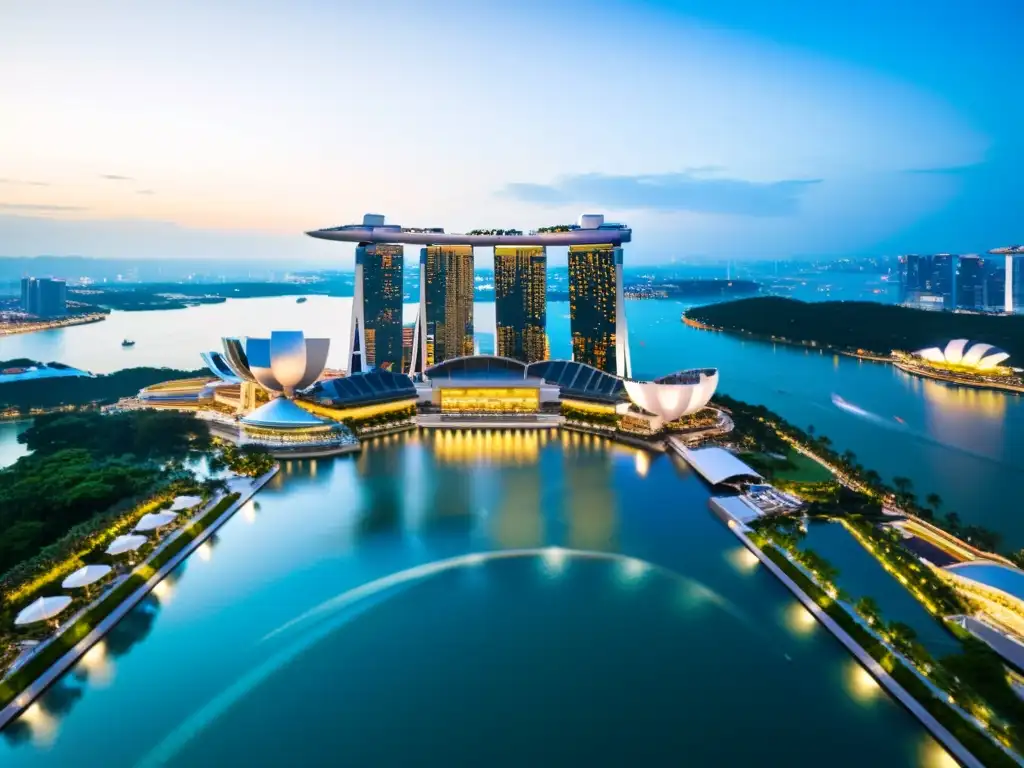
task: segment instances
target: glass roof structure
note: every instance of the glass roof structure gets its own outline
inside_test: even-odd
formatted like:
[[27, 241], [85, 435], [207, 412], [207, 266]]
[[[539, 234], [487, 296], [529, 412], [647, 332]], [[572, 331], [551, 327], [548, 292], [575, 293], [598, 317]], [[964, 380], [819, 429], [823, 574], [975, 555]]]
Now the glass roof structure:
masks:
[[475, 355], [455, 358], [442, 362], [426, 370], [425, 375], [428, 379], [486, 379], [505, 378], [522, 379], [526, 377], [527, 368], [526, 364], [512, 358], [490, 355]]
[[550, 360], [533, 363], [527, 366], [527, 376], [541, 378], [547, 383], [558, 386], [563, 396], [602, 402], [618, 402], [626, 398], [625, 388], [623, 380], [615, 375], [606, 373], [584, 363], [561, 360]]
[[372, 370], [367, 372], [355, 374], [345, 377], [327, 379], [316, 383], [308, 392], [308, 396], [321, 404], [339, 407], [374, 404], [417, 397], [416, 389], [410, 377], [404, 374], [380, 370]]

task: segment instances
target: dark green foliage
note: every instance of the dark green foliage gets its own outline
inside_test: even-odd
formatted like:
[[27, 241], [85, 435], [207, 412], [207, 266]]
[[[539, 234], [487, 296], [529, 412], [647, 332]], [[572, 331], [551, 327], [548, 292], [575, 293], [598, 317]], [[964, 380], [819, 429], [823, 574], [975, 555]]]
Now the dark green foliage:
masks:
[[63, 413], [40, 416], [19, 439], [35, 451], [0, 472], [0, 557], [0, 574], [64, 536], [69, 530], [118, 505], [148, 494], [174, 477], [160, 465], [163, 461], [183, 458], [189, 450], [209, 447], [209, 433], [206, 424], [189, 414], [166, 411], [135, 411], [108, 416], [92, 413]]
[[223, 442], [220, 446], [220, 455], [211, 460], [211, 468], [216, 469], [226, 467], [235, 473], [255, 477], [262, 475], [269, 471], [276, 462], [272, 455], [263, 448], [256, 445], [247, 445], [238, 447], [231, 443]]
[[756, 297], [689, 309], [687, 316], [707, 325], [726, 330], [743, 331], [766, 337], [777, 337], [799, 342], [815, 342], [819, 345], [850, 350], [862, 349], [885, 356], [893, 350], [911, 351], [944, 343], [953, 338], [977, 339], [994, 345], [1010, 353], [1011, 359], [1024, 360], [1024, 316], [1010, 317], [927, 311], [870, 302], [805, 302], [781, 297]]
[[210, 375], [206, 370], [185, 371], [162, 368], [130, 368], [110, 374], [93, 377], [75, 377], [49, 378], [0, 384], [0, 411], [14, 408], [23, 413], [28, 413], [33, 409], [113, 403], [123, 397], [134, 396], [141, 389], [164, 381]]
[[130, 453], [138, 459], [157, 457], [164, 459], [181, 459], [193, 450], [204, 450], [210, 446], [209, 430], [206, 423], [189, 414], [173, 411], [145, 410], [106, 415], [97, 412], [57, 413], [38, 416], [31, 427], [17, 438], [37, 455], [49, 455], [67, 448], [86, 450], [95, 457], [119, 456]]

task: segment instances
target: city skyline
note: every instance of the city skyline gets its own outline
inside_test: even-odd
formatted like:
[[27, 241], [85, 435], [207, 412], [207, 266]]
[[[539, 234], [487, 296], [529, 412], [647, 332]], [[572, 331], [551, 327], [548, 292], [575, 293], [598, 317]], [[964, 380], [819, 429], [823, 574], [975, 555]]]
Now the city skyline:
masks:
[[[983, 13], [966, 14], [951, 0], [931, 4], [866, 2], [853, 7], [818, 9], [790, 0], [765, 9], [752, 2], [660, 2], [546, 5], [533, 1], [474, 13], [460, 0], [433, 9], [405, 1], [337, 4], [308, 0], [284, 8], [156, 2], [139, 9], [116, 1], [82, 5], [52, 0], [4, 9], [9, 39], [0, 60], [20, 76], [0, 84], [0, 99], [16, 107], [0, 130], [8, 154], [0, 164], [0, 255], [73, 254], [113, 258], [204, 257], [317, 260], [351, 267], [355, 248], [338, 249], [300, 237], [302, 231], [323, 222], [345, 223], [367, 209], [387, 210], [406, 225], [517, 228], [559, 223], [581, 210], [598, 209], [644, 233], [630, 249], [630, 264], [647, 265], [683, 258], [757, 259], [939, 252], [980, 253], [1021, 239], [1014, 216], [1012, 181], [1024, 166], [1013, 62], [994, 41], [1024, 20], [1020, 4], [993, 0]], [[458, 28], [464, 44], [427, 60], [417, 55], [422, 37]], [[373, 55], [374, 41], [344, 34], [388, 18], [388, 59]], [[578, 111], [579, 98], [608, 103], [610, 116], [592, 121]], [[494, 121], [496, 105], [544, 115], [535, 121]], [[616, 52], [597, 61], [585, 54], [595, 39], [610, 35]], [[355, 93], [397, 95], [361, 116]], [[512, 36], [518, 40], [515, 53], [495, 43]], [[455, 107], [465, 116], [456, 124], [444, 118]]]

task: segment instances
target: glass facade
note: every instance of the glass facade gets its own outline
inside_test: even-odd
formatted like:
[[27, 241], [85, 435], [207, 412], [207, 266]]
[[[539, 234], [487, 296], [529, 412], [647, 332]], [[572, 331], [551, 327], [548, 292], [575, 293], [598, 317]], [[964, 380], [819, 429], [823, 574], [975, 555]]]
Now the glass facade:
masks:
[[65, 281], [48, 278], [30, 278], [21, 279], [21, 308], [24, 312], [40, 317], [54, 317], [66, 315], [67, 293]]
[[617, 303], [616, 286], [616, 271], [622, 260], [622, 249], [611, 245], [588, 245], [584, 246], [570, 246], [568, 255], [570, 308], [573, 360], [613, 374], [617, 373], [616, 338]]
[[539, 389], [532, 387], [446, 387], [440, 391], [441, 411], [447, 413], [536, 413], [540, 407], [540, 396]]
[[423, 249], [421, 261], [424, 266], [424, 273], [420, 278], [426, 280], [425, 293], [425, 315], [427, 347], [427, 366], [457, 357], [474, 354], [473, 302], [474, 296], [474, 260], [473, 247], [468, 245], [452, 245], [448, 246], [429, 246]]
[[494, 264], [497, 338], [496, 343], [496, 354], [530, 363], [546, 359], [546, 249], [541, 246], [522, 247], [496, 246], [494, 250]]
[[364, 358], [366, 366], [397, 372], [402, 371], [403, 351], [403, 333], [402, 314], [404, 246], [392, 244], [359, 245], [356, 254], [357, 264], [362, 264], [363, 284], [363, 314], [365, 343]]

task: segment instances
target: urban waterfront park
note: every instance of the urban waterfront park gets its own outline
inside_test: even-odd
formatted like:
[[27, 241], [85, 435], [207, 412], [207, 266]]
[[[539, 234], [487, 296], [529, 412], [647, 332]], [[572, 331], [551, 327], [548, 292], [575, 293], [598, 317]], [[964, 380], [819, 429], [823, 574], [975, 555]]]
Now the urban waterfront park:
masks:
[[[940, 765], [949, 758], [709, 512], [706, 485], [677, 458], [624, 447], [601, 438], [553, 431], [412, 433], [368, 441], [358, 457], [285, 463], [270, 484], [219, 531], [203, 557], [193, 556], [0, 738], [4, 766], [278, 764], [286, 760], [320, 762], [342, 754], [356, 764], [428, 763], [443, 756], [452, 763], [651, 762], [675, 753], [696, 764], [740, 764], [784, 755], [787, 764]], [[802, 738], [790, 737], [798, 721]]]
[[[769, 345], [729, 341], [709, 346], [703, 340], [724, 340], [721, 334], [701, 334], [680, 327], [675, 302], [639, 302], [630, 312], [647, 320], [641, 341], [633, 345], [639, 367], [648, 358], [654, 359], [657, 352], [660, 370], [666, 364], [662, 360], [670, 347], [669, 340], [681, 336], [688, 343], [673, 349], [671, 360], [681, 366], [719, 363], [725, 377], [724, 390], [731, 393], [743, 392], [743, 396], [770, 403], [793, 421], [811, 420], [803, 415], [794, 415], [787, 407], [798, 401], [806, 409], [809, 401], [811, 417], [822, 432], [827, 432], [839, 443], [856, 438], [863, 433], [873, 435], [869, 445], [886, 447], [891, 451], [896, 444], [909, 444], [926, 447], [918, 451], [918, 459], [930, 458], [932, 454], [950, 462], [971, 462], [987, 466], [987, 454], [1008, 447], [1003, 434], [996, 433], [998, 440], [993, 441], [993, 426], [1002, 422], [1003, 417], [1012, 421], [1017, 413], [1015, 401], [999, 395], [991, 398], [975, 393], [960, 398], [956, 389], [920, 380], [908, 381], [881, 367], [816, 354], [807, 354], [787, 349], [777, 349]], [[741, 607], [740, 612], [749, 615], [754, 608], [746, 604], [739, 593], [731, 595], [722, 591], [716, 576], [708, 580], [705, 573], [694, 574], [687, 568], [695, 553], [683, 545], [678, 553], [666, 553], [664, 558], [646, 552], [647, 548], [661, 549], [663, 542], [642, 543], [646, 535], [654, 539], [662, 535], [661, 527], [642, 532], [637, 529], [638, 547], [622, 547], [620, 541], [597, 546], [583, 546], [573, 541], [548, 534], [553, 522], [556, 532], [561, 519], [564, 526], [565, 513], [560, 511], [557, 504], [548, 509], [549, 494], [566, 495], [568, 492], [548, 489], [558, 489], [558, 473], [552, 474], [551, 470], [538, 470], [541, 476], [541, 497], [544, 503], [525, 501], [518, 506], [535, 508], [544, 522], [545, 535], [535, 541], [516, 546], [481, 539], [479, 544], [463, 542], [461, 546], [451, 546], [451, 542], [437, 550], [424, 550], [421, 557], [392, 561], [393, 569], [382, 567], [380, 573], [365, 573], [347, 584], [356, 585], [376, 583], [380, 577], [385, 579], [392, 573], [419, 573], [416, 569], [427, 568], [429, 578], [402, 581], [401, 589], [388, 588], [373, 596], [369, 602], [360, 601], [360, 607], [351, 604], [338, 614], [344, 614], [322, 622], [323, 633], [306, 630], [312, 623], [309, 619], [290, 626], [289, 632], [303, 637], [317, 637], [316, 645], [331, 643], [336, 629], [330, 629], [336, 622], [347, 622], [346, 631], [337, 637], [349, 637], [361, 624], [389, 607], [402, 604], [406, 595], [414, 595], [420, 588], [427, 589], [436, 582], [447, 583], [444, 579], [455, 578], [466, 569], [482, 573], [496, 573], [505, 567], [518, 568], [519, 564], [531, 561], [546, 574], [552, 563], [584, 563], [584, 568], [606, 569], [613, 574], [643, 574], [645, 583], [653, 584], [663, 577], [695, 580], [720, 595], [726, 594], [733, 604]], [[96, 695], [106, 695], [106, 691], [98, 692], [98, 680], [86, 673], [90, 665], [96, 665], [101, 660], [103, 669], [112, 669], [109, 661], [124, 659], [118, 665], [131, 665], [130, 657], [140, 658], [159, 636], [163, 620], [174, 610], [171, 602], [181, 605], [183, 600], [174, 600], [185, 588], [190, 574], [205, 561], [186, 564], [185, 573], [177, 584], [182, 587], [169, 586], [161, 590], [162, 594], [150, 596], [143, 608], [138, 609], [111, 636], [79, 665], [79, 668], [66, 678], [29, 711], [24, 723], [33, 727], [30, 733], [14, 731], [15, 736], [4, 737], [18, 759], [30, 761], [24, 764], [61, 764], [47, 761], [66, 753], [61, 745], [71, 739], [78, 717], [72, 710], [89, 710], [86, 702]], [[132, 760], [163, 760], [172, 762], [191, 748], [185, 745], [205, 743], [203, 739], [219, 741], [224, 736], [221, 729], [211, 723], [230, 723], [231, 712], [243, 711], [246, 706], [277, 707], [277, 703], [268, 703], [259, 696], [264, 687], [276, 684], [273, 681], [279, 679], [279, 666], [294, 668], [307, 653], [304, 649], [279, 649], [287, 661], [280, 661], [282, 656], [275, 656], [281, 663], [260, 663], [260, 655], [250, 656], [251, 664], [246, 667], [236, 666], [236, 677], [246, 677], [249, 693], [240, 694], [237, 688], [230, 692], [214, 693], [211, 688], [203, 688], [206, 698], [193, 699], [172, 724], [169, 719], [157, 728], [165, 729], [160, 739], [155, 736], [143, 745], [147, 748], [143, 757], [133, 757], [126, 764], [134, 764]], [[732, 567], [727, 555], [737, 563], [742, 562], [743, 549], [735, 549], [735, 539], [731, 539], [724, 527], [707, 514], [707, 491], [701, 482], [667, 457], [657, 457], [605, 444], [611, 458], [605, 464], [606, 470], [619, 466], [628, 467], [628, 471], [612, 472], [612, 487], [631, 474], [646, 474], [655, 483], [659, 466], [673, 466], [673, 474], [669, 476], [674, 483], [681, 482], [699, 492], [689, 492], [693, 498], [687, 499], [686, 493], [665, 505], [666, 510], [675, 510], [658, 525], [681, 526], [680, 536], [684, 531], [689, 542], [691, 533], [695, 540], [688, 543], [697, 550], [704, 551], [720, 561], [719, 566]], [[853, 430], [850, 422], [842, 420], [850, 414], [830, 411], [814, 401], [830, 390], [849, 385], [855, 391], [867, 385], [881, 383], [888, 387], [892, 409], [908, 415], [908, 430], [866, 419], [858, 419]], [[69, 333], [96, 335], [95, 329], [104, 325], [37, 334], [36, 343], [54, 353], [33, 354], [23, 345], [32, 340], [31, 336], [20, 337], [18, 350], [38, 359], [66, 359], [69, 355], [75, 356], [71, 362], [94, 370], [112, 370], [118, 367], [118, 353], [124, 359], [123, 350], [108, 349], [98, 342], [99, 336], [80, 346]], [[507, 472], [524, 473], [533, 460], [531, 450], [513, 461], [515, 437], [507, 444], [496, 435], [489, 444], [498, 452], [478, 465], [462, 465], [462, 471], [476, 479], [467, 486], [474, 489], [471, 495], [486, 494], [487, 491], [474, 490], [485, 487]], [[275, 483], [275, 489], [264, 490], [257, 499], [260, 507], [271, 505], [276, 494], [282, 492], [282, 488], [298, 487], [310, 482], [305, 473], [316, 472], [319, 477], [345, 472], [344, 467], [372, 461], [376, 444], [367, 445], [368, 451], [356, 459], [342, 459], [334, 462], [287, 464]], [[886, 702], [890, 707], [895, 707], [877, 688], [877, 684], [836, 645], [838, 653], [835, 661], [851, 671], [850, 677], [830, 676], [822, 670], [807, 670], [808, 685], [838, 686], [833, 693], [847, 697], [851, 692], [856, 697], [872, 689], [872, 699]], [[195, 354], [195, 349], [211, 346], [202, 341], [194, 342], [189, 329], [188, 317], [197, 318], [212, 307], [189, 310], [176, 316], [187, 319], [181, 326], [184, 338], [176, 341], [156, 341], [154, 347], [145, 347], [140, 363], [158, 362], [144, 358], [147, 356], [159, 357], [165, 363], [185, 368], [195, 365], [190, 359]], [[241, 326], [241, 331], [256, 334], [267, 332], [254, 323], [254, 313], [265, 311], [265, 301], [228, 302], [215, 308], [222, 313], [229, 308], [235, 315], [233, 321], [223, 318], [210, 328], [210, 317], [205, 318], [206, 330], [193, 325], [191, 334], [215, 333], [227, 326], [235, 329]], [[418, 511], [417, 519], [432, 519], [436, 513], [430, 510], [435, 496], [441, 510], [440, 518], [451, 521], [443, 511], [451, 501], [434, 490], [433, 497], [429, 493], [424, 501], [416, 483], [399, 484], [390, 493], [397, 494], [402, 507]], [[328, 488], [323, 484], [313, 483], [328, 495], [320, 501], [310, 501], [310, 504], [326, 504], [340, 519], [351, 496], [365, 494], [362, 485], [366, 480], [357, 471], [351, 489]], [[487, 456], [481, 444], [454, 439], [442, 440], [430, 450], [450, 463], [479, 455]], [[132, 648], [126, 653], [117, 654], [118, 636], [132, 626], [132, 617], [139, 613], [152, 614], [146, 621], [149, 634], [139, 642], [131, 641]], [[614, 501], [620, 523], [627, 518], [644, 519], [644, 511], [633, 509], [631, 501]], [[480, 516], [488, 517], [488, 504], [474, 512], [472, 503], [463, 505], [464, 511], [453, 515], [453, 519], [468, 515], [475, 520], [468, 527], [475, 530], [480, 525]], [[221, 630], [196, 626], [184, 634], [202, 646]], [[256, 572], [267, 565], [258, 555], [250, 566], [256, 570], [246, 571], [258, 583], [275, 580], [273, 572]], [[762, 372], [780, 368], [794, 370], [792, 381], [765, 380]], [[142, 340], [154, 338], [146, 333], [147, 315], [157, 315], [157, 313], [134, 313], [133, 322]], [[240, 527], [237, 518], [219, 532], [216, 549], [227, 549], [230, 532]], [[923, 744], [932, 745], [915, 754], [915, 759], [939, 759], [944, 754], [927, 738]], [[514, 559], [502, 558], [492, 562], [486, 555], [494, 550], [527, 550], [528, 552]], [[64, 713], [60, 691], [74, 681], [68, 696], [82, 701]], [[280, 601], [282, 610], [290, 605], [298, 609], [294, 595], [282, 593], [279, 587], [271, 592]], [[963, 443], [963, 432], [952, 428], [959, 423], [970, 423], [976, 432], [966, 435], [975, 440]], [[417, 455], [427, 450], [416, 441], [398, 452], [402, 455]], [[787, 606], [797, 606], [777, 586], [771, 588], [776, 600]], [[453, 568], [445, 568], [435, 574], [430, 563], [447, 562], [454, 558], [459, 564]], [[152, 681], [155, 669], [139, 669], [139, 685]], [[1013, 466], [1011, 454], [1005, 453], [999, 458], [997, 453], [996, 466], [1006, 470], [1007, 465]], [[360, 546], [346, 553], [345, 557], [375, 557]], [[323, 597], [323, 600], [340, 599], [348, 590], [316, 593]], [[797, 398], [801, 389], [818, 386], [815, 398]], [[915, 417], [923, 404], [925, 430], [915, 429]], [[286, 299], [276, 300], [278, 305], [288, 301], [288, 306], [279, 307], [281, 310], [290, 309], [299, 315], [306, 304], [297, 307]], [[615, 490], [602, 490], [590, 505], [599, 510], [602, 493], [619, 497]], [[548, 459], [547, 466], [552, 462], [567, 467], [572, 462], [572, 453], [557, 460]], [[509, 648], [494, 647], [492, 662], [500, 661]], [[306, 567], [299, 553], [296, 552], [289, 569]], [[611, 558], [595, 558], [574, 554], [578, 552], [607, 553]], [[323, 302], [329, 306], [344, 303], [345, 300], [314, 299], [309, 304]], [[857, 449], [865, 463], [882, 466], [874, 463], [871, 453]], [[926, 490], [921, 474], [906, 473], [914, 477], [916, 487]], [[667, 667], [680, 663], [674, 654], [660, 662]], [[630, 690], [622, 681], [609, 683], [609, 687], [622, 691]], [[169, 653], [167, 661], [172, 661], [179, 652], [165, 646], [162, 652]], [[391, 526], [404, 529], [406, 522], [404, 513], [398, 516], [398, 522]], [[323, 323], [324, 307], [309, 316]], [[793, 616], [782, 614], [783, 633], [789, 632], [787, 620]], [[590, 497], [590, 491], [581, 489], [568, 495]], [[250, 506], [241, 520], [252, 519], [255, 508]], [[754, 659], [758, 651], [747, 649], [744, 653], [747, 660]], [[642, 493], [652, 494], [653, 486], [645, 482], [645, 487], [638, 489]], [[706, 521], [694, 531], [686, 527], [693, 525], [694, 520]], [[386, 628], [365, 630], [374, 638]], [[396, 460], [403, 466], [417, 464], [406, 458]], [[960, 508], [965, 519], [973, 512], [970, 507]], [[865, 394], [877, 397], [878, 390], [866, 387]], [[242, 575], [224, 574], [229, 583], [236, 578], [244, 578]], [[321, 693], [310, 689], [305, 692], [315, 700]], [[717, 706], [713, 708], [720, 715], [727, 711], [724, 700], [721, 710]], [[573, 604], [583, 604], [585, 599], [568, 597]], [[119, 313], [113, 313], [110, 325], [117, 325]], [[746, 640], [756, 648], [760, 643], [755, 637]], [[553, 324], [566, 321], [557, 315], [552, 318]], [[701, 751], [682, 746], [700, 758]], [[129, 684], [118, 676], [118, 682], [110, 687]], [[543, 452], [537, 453], [538, 466], [546, 466], [540, 458]], [[118, 711], [118, 704], [111, 701], [111, 712]], [[893, 738], [890, 735], [879, 734], [880, 741]], [[302, 327], [312, 327], [315, 332], [318, 326], [303, 322]], [[754, 699], [764, 699], [765, 694], [753, 693]], [[753, 395], [747, 391], [756, 382], [756, 392]], [[679, 563], [677, 555], [686, 556], [686, 563]], [[651, 609], [655, 616], [660, 616], [661, 608]], [[1005, 532], [1007, 526], [996, 524], [994, 527]], [[763, 717], [767, 710], [758, 708], [758, 716]], [[302, 524], [290, 519], [300, 527], [309, 521], [302, 517]], [[860, 682], [862, 685], [844, 689], [844, 686]], [[910, 726], [915, 733], [920, 733], [912, 720]], [[311, 535], [324, 532], [314, 526]], [[811, 622], [818, 634], [824, 629]], [[289, 689], [295, 688], [291, 680], [284, 685]], [[310, 541], [315, 550], [322, 542]], [[892, 764], [906, 764], [906, 760], [895, 760]], [[642, 625], [639, 620], [629, 619], [627, 622]], [[592, 481], [585, 484], [586, 489], [594, 488]], [[376, 517], [376, 512], [366, 511], [369, 517]], [[416, 541], [423, 543], [423, 536], [415, 536]], [[528, 604], [533, 600], [527, 596], [522, 597]], [[718, 532], [712, 535], [706, 524]], [[373, 534], [366, 541], [378, 541]], [[557, 584], [571, 584], [571, 581], [559, 581]], [[230, 590], [224, 599], [232, 600]], [[799, 756], [794, 757], [796, 763], [803, 762]], [[887, 758], [881, 756], [878, 759], [887, 764]], [[839, 389], [849, 396], [850, 389]], [[574, 483], [573, 477], [568, 478], [570, 487]], [[5, 429], [12, 437], [15, 430]], [[310, 588], [304, 583], [299, 591]], [[811, 371], [811, 377], [799, 375]], [[568, 571], [559, 565], [559, 573]], [[901, 709], [899, 717], [908, 717]], [[528, 723], [521, 727], [528, 729], [533, 726]], [[121, 761], [97, 764], [121, 764]], [[730, 570], [730, 578], [735, 578], [735, 572]], [[102, 718], [102, 708], [95, 713]], [[1013, 438], [1008, 429], [1006, 437]], [[762, 616], [766, 622], [772, 617]], [[993, 526], [991, 519], [984, 522]], [[150, 610], [160, 604], [159, 610]], [[270, 609], [261, 605], [261, 611]], [[273, 553], [267, 552], [272, 561]], [[433, 474], [435, 469], [425, 470]], [[209, 585], [215, 591], [216, 584]], [[916, 736], [910, 740], [917, 743]], [[0, 346], [0, 351], [9, 348]], [[788, 652], [783, 652], [783, 661]], [[14, 356], [5, 352], [3, 356]], [[760, 575], [762, 581], [767, 574]], [[743, 630], [732, 630], [743, 634]], [[347, 314], [343, 311], [340, 314], [344, 317]], [[185, 734], [195, 732], [186, 738]]]

